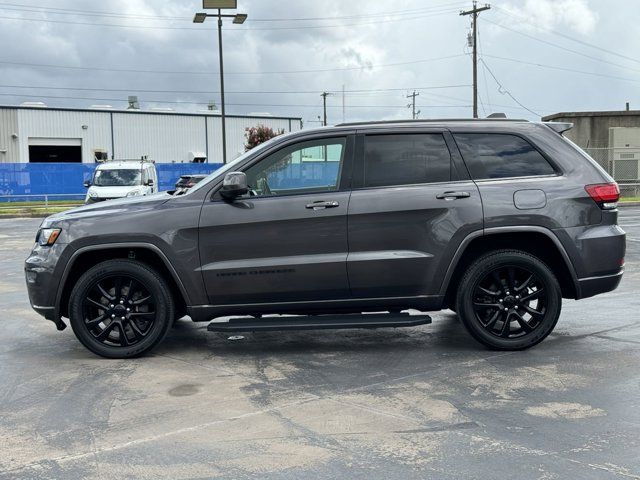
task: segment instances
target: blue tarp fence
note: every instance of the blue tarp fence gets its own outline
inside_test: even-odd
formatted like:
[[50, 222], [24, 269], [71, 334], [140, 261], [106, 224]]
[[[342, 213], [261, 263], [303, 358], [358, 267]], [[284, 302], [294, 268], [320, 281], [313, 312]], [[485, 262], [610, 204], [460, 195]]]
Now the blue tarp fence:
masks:
[[[67, 195], [74, 196], [86, 194], [86, 190], [83, 185], [84, 181], [91, 180], [97, 164], [71, 163], [5, 163], [0, 165], [0, 201], [12, 200], [6, 196], [22, 196]], [[218, 168], [223, 164], [203, 163], [199, 164], [195, 163], [164, 164], [158, 163], [156, 167], [158, 175], [158, 182], [160, 191], [173, 189], [176, 182], [181, 175], [190, 174], [209, 174]], [[20, 198], [21, 201], [29, 198]]]
[[[54, 195], [59, 199], [78, 197], [85, 194], [84, 181], [91, 180], [97, 164], [67, 163], [0, 163], [0, 201], [24, 201], [36, 196]], [[300, 164], [292, 164], [285, 168], [269, 175], [270, 186], [277, 188], [306, 187], [335, 185], [338, 173], [339, 162], [308, 161]], [[174, 164], [156, 163], [160, 191], [172, 190], [179, 176], [189, 174], [209, 174], [222, 166], [222, 164], [204, 163], [200, 164], [188, 163], [178, 163]]]

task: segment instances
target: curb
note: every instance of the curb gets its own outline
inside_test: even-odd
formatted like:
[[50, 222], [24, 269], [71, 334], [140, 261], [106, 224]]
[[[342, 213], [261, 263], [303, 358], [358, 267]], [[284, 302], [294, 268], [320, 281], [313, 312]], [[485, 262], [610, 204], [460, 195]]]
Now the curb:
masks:
[[629, 202], [620, 202], [618, 203], [618, 207], [635, 207], [640, 206], [640, 201], [631, 201]]
[[45, 218], [50, 215], [53, 215], [51, 214], [14, 214], [10, 215], [0, 215], [0, 220], [5, 219], [11, 219], [30, 218]]

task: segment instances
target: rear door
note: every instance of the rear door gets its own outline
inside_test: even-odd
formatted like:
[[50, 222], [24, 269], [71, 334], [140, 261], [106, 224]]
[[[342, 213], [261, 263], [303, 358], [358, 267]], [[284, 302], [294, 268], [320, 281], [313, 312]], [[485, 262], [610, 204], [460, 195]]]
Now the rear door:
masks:
[[437, 294], [450, 261], [462, 240], [471, 232], [482, 229], [482, 205], [477, 187], [471, 180], [449, 133], [443, 129], [404, 129], [393, 131], [369, 131], [358, 134], [354, 170], [354, 185], [349, 208], [349, 251], [347, 266], [352, 296], [359, 298], [420, 296]]
[[229, 202], [215, 195], [204, 203], [201, 214], [199, 239], [202, 273], [210, 303], [214, 305], [260, 303], [300, 302], [350, 297], [346, 270], [347, 246], [347, 214], [350, 192], [350, 171], [354, 139], [353, 135], [336, 135], [291, 143], [269, 154], [244, 169], [252, 195]]

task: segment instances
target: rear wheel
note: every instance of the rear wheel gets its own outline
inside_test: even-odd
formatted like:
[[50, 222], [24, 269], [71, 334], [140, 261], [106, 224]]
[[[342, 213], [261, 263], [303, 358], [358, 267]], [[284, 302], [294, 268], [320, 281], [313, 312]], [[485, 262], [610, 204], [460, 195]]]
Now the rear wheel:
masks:
[[173, 299], [165, 281], [159, 274], [142, 263], [130, 260], [117, 259], [103, 262], [93, 267], [81, 276], [71, 293], [69, 305], [70, 321], [73, 331], [82, 344], [94, 353], [107, 358], [127, 358], [141, 355], [152, 349], [163, 339], [175, 318]]
[[456, 309], [462, 322], [473, 337], [490, 348], [502, 350], [518, 350], [528, 348], [540, 342], [553, 331], [560, 315], [562, 295], [558, 281], [549, 267], [536, 257], [525, 252], [514, 250], [499, 250], [482, 256], [469, 267], [459, 286], [456, 301]]

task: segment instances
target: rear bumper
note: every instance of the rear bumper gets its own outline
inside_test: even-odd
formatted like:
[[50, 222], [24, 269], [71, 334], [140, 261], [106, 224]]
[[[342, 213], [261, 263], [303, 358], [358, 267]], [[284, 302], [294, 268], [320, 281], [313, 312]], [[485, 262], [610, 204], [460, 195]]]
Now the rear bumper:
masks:
[[579, 293], [578, 297], [579, 299], [591, 297], [603, 293], [609, 292], [617, 288], [622, 278], [624, 271], [623, 267], [619, 272], [614, 274], [601, 276], [578, 279], [579, 289]]

